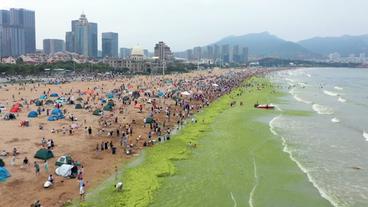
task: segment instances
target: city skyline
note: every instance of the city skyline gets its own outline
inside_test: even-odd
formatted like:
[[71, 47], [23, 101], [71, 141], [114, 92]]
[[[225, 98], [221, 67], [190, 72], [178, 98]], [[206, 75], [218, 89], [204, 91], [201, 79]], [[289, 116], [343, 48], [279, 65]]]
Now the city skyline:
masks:
[[[163, 40], [169, 44], [174, 51], [183, 51], [198, 45], [206, 45], [229, 35], [239, 35], [258, 32], [269, 31], [282, 38], [295, 41], [316, 36], [339, 36], [345, 34], [357, 35], [367, 33], [368, 24], [365, 20], [365, 7], [368, 6], [368, 2], [360, 0], [347, 3], [342, 0], [333, 1], [329, 0], [322, 2], [316, 0], [306, 1], [293, 1], [289, 0], [269, 1], [264, 0], [258, 1], [246, 1], [234, 0], [226, 1], [192, 0], [174, 1], [160, 0], [152, 2], [145, 0], [134, 2], [125, 2], [109, 0], [101, 2], [94, 2], [83, 0], [76, 1], [66, 0], [62, 2], [51, 0], [46, 3], [34, 1], [16, 0], [2, 0], [0, 9], [23, 8], [36, 11], [37, 49], [42, 49], [42, 39], [65, 39], [65, 32], [70, 30], [70, 21], [84, 12], [91, 22], [95, 22], [99, 24], [98, 40], [101, 40], [101, 33], [112, 31], [119, 33], [119, 47], [133, 47], [137, 45], [152, 50], [155, 42]], [[328, 14], [323, 10], [328, 7]], [[299, 18], [289, 18], [297, 15]], [[101, 51], [101, 41], [98, 46]], [[229, 12], [223, 13], [224, 8]], [[206, 30], [202, 30], [205, 24]], [[202, 11], [212, 11], [206, 13]]]

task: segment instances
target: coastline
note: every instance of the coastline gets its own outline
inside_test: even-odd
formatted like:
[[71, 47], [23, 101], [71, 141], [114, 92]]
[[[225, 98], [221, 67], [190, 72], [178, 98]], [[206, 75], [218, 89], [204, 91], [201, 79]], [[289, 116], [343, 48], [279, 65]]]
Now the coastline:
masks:
[[[230, 95], [226, 95], [217, 100], [202, 112], [194, 116], [198, 119], [198, 124], [189, 124], [181, 130], [170, 142], [151, 148], [145, 150], [145, 159], [142, 164], [134, 168], [127, 169], [122, 177], [124, 182], [124, 189], [123, 193], [114, 192], [113, 185], [102, 184], [105, 188], [100, 191], [97, 196], [87, 198], [87, 202], [80, 206], [94, 206], [98, 204], [106, 206], [164, 206], [163, 201], [168, 206], [177, 204], [164, 199], [170, 197], [170, 192], [174, 189], [161, 189], [166, 186], [169, 179], [173, 179], [181, 175], [175, 175], [182, 162], [174, 162], [180, 160], [186, 160], [195, 154], [197, 150], [189, 150], [187, 146], [188, 142], [198, 143], [198, 150], [200, 151], [206, 139], [204, 137], [211, 133], [210, 127], [218, 121], [216, 120], [223, 112], [228, 113], [240, 109], [229, 109], [229, 104], [233, 97], [240, 89], [234, 89]], [[254, 91], [235, 98], [237, 100], [246, 99], [246, 113], [250, 116], [247, 122], [255, 127], [255, 132], [245, 134], [246, 137], [258, 135], [263, 139], [260, 143], [254, 143], [255, 148], [250, 151], [248, 155], [250, 163], [248, 167], [250, 168], [249, 179], [251, 184], [247, 201], [251, 207], [259, 198], [257, 192], [259, 188], [264, 189], [263, 182], [260, 185], [259, 178], [264, 176], [258, 168], [265, 168], [257, 162], [260, 162], [254, 153], [258, 150], [262, 151], [265, 144], [273, 148], [282, 159], [276, 161], [291, 169], [291, 172], [282, 173], [279, 166], [274, 169], [284, 177], [283, 184], [294, 185], [286, 179], [291, 175], [298, 179], [296, 188], [307, 188], [307, 190], [298, 189], [299, 191], [292, 194], [299, 196], [305, 191], [310, 194], [308, 198], [317, 204], [321, 203], [326, 204], [324, 199], [322, 199], [306, 178], [305, 174], [295, 164], [282, 149], [282, 141], [278, 138], [272, 137], [271, 130], [267, 124], [258, 122], [257, 118], [267, 116], [267, 112], [261, 112], [257, 114], [250, 112], [253, 108], [253, 101], [257, 100], [264, 101], [277, 101], [277, 97], [282, 95], [278, 93], [268, 96], [273, 89], [260, 97], [258, 93], [256, 96]], [[234, 205], [238, 205], [236, 193], [230, 192], [230, 198]], [[271, 195], [274, 193], [271, 189], [265, 191]], [[98, 198], [104, 198], [104, 203], [95, 202], [103, 200]], [[265, 160], [261, 160], [261, 164], [269, 161]], [[268, 133], [262, 131], [268, 128]], [[290, 114], [298, 114], [295, 111]], [[318, 206], [327, 206], [325, 205], [315, 205]], [[204, 122], [200, 121], [205, 118]], [[189, 162], [194, 159], [189, 159]], [[161, 204], [159, 201], [161, 197]]]

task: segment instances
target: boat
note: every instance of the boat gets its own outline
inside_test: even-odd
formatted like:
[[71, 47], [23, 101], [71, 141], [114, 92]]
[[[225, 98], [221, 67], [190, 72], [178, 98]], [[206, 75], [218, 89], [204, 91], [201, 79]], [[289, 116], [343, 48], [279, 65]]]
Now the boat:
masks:
[[255, 104], [254, 107], [260, 109], [273, 109], [276, 107], [274, 105], [270, 104]]

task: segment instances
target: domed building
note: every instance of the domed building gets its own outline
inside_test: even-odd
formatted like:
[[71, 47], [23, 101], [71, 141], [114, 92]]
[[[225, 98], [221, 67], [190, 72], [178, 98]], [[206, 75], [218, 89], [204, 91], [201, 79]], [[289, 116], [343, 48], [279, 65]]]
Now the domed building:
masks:
[[137, 46], [133, 48], [132, 47], [131, 56], [130, 54], [130, 59], [134, 61], [143, 61], [144, 57], [144, 50], [138, 46]]

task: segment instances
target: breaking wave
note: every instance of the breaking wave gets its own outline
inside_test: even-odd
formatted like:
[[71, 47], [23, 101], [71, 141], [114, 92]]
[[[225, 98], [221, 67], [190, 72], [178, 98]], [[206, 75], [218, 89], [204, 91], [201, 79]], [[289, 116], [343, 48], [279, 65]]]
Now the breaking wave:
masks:
[[334, 114], [334, 113], [333, 109], [327, 106], [322, 105], [318, 104], [313, 104], [312, 107], [313, 110], [319, 114], [324, 115], [329, 115]]

